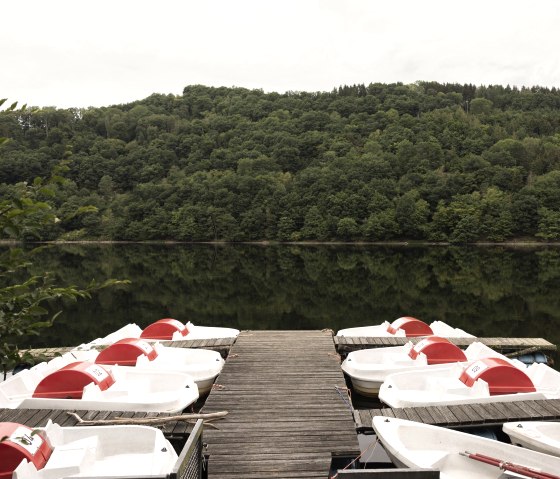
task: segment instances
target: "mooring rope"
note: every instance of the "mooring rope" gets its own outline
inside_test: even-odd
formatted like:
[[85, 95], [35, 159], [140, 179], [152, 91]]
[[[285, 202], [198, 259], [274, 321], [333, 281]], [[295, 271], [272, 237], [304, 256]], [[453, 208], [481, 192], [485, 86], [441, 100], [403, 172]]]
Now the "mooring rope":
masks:
[[[351, 390], [348, 388], [344, 387], [335, 386], [336, 391], [337, 391], [352, 413], [354, 410], [351, 401], [352, 400], [351, 395]], [[345, 396], [341, 393], [341, 389], [342, 390], [346, 391], [346, 396]]]
[[[363, 451], [347, 465], [342, 469], [341, 470], [341, 471], [345, 471], [363, 456], [371, 449], [376, 447], [379, 441], [379, 437], [376, 437], [375, 441], [374, 441]], [[334, 476], [330, 476], [329, 479], [335, 479], [338, 477], [339, 473], [338, 471]]]

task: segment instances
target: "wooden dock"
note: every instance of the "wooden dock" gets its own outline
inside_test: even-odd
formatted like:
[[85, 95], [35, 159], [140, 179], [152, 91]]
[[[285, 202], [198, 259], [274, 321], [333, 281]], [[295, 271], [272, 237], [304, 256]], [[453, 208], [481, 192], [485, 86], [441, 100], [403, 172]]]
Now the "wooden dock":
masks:
[[[508, 352], [522, 352], [526, 350], [537, 351], [557, 351], [557, 346], [542, 338], [474, 338], [447, 338], [453, 343], [462, 348], [469, 346], [474, 341], [480, 342], [500, 353]], [[415, 342], [423, 338], [389, 337], [343, 337], [334, 336], [334, 340], [337, 351], [341, 354], [346, 354], [355, 350], [393, 346], [401, 346], [410, 341]]]
[[[358, 349], [403, 345], [408, 338], [357, 338], [333, 337], [331, 331], [243, 331], [237, 339], [169, 341], [168, 346], [212, 349], [227, 357], [224, 367], [202, 409], [203, 413], [228, 411], [228, 415], [216, 423], [218, 429], [204, 428], [209, 479], [255, 478], [259, 477], [282, 478], [328, 478], [334, 461], [341, 468], [347, 459], [356, 457], [360, 454], [357, 432], [372, 431], [371, 418], [376, 415], [402, 418], [451, 428], [498, 426], [507, 421], [536, 420], [560, 420], [560, 400], [528, 401], [498, 404], [403, 408], [387, 408], [354, 410], [348, 397], [339, 355]], [[0, 421], [15, 421], [34, 427], [44, 426], [49, 418], [64, 426], [74, 426], [78, 421], [64, 411], [23, 409], [19, 410], [0, 410]], [[452, 342], [464, 348], [474, 341], [480, 341], [499, 351], [521, 351], [533, 348], [544, 351], [556, 351], [556, 345], [539, 338], [454, 338]], [[160, 413], [76, 411], [86, 420], [126, 417], [133, 418], [166, 416]], [[169, 439], [184, 442], [193, 426], [183, 422], [172, 421], [161, 428]], [[50, 356], [66, 352], [72, 348], [50, 348], [32, 351]]]
[[452, 428], [479, 427], [501, 426], [504, 422], [538, 420], [560, 420], [560, 399], [522, 401], [498, 403], [419, 407], [369, 409], [365, 410], [355, 410], [354, 415], [356, 426], [359, 431], [365, 431], [372, 430], [372, 416], [385, 416], [411, 420], [428, 424]]
[[209, 479], [250, 478], [263, 477], [286, 478], [291, 477], [328, 478], [332, 456], [356, 457], [360, 452], [350, 404], [345, 390], [346, 386], [340, 366], [340, 360], [335, 350], [331, 332], [313, 331], [250, 331], [241, 333], [231, 349], [225, 365], [202, 409], [204, 413], [227, 410], [229, 415], [218, 423], [220, 430], [205, 429], [204, 440], [207, 444]]
[[[235, 341], [235, 338], [220, 338], [216, 339], [204, 339], [190, 340], [168, 341], [162, 341], [161, 344], [168, 347], [175, 347], [201, 349], [209, 349], [219, 352], [224, 357], [226, 356], [230, 348]], [[69, 346], [65, 347], [43, 348], [24, 350], [20, 351], [23, 353], [26, 351], [37, 357], [42, 356], [46, 358], [51, 358], [71, 351], [76, 346]]]

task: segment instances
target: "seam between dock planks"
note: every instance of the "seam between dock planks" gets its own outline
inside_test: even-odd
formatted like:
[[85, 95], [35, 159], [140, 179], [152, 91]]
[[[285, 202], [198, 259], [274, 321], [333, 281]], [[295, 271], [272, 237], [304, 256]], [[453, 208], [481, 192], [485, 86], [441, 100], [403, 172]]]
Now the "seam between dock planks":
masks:
[[219, 430], [206, 429], [204, 439], [207, 447], [209, 479], [236, 477], [328, 477], [332, 456], [356, 457], [360, 451], [351, 406], [346, 395], [346, 385], [340, 366], [340, 359], [335, 350], [331, 331], [243, 331], [231, 349], [223, 369], [202, 409], [204, 413], [227, 410], [229, 414], [218, 423]]

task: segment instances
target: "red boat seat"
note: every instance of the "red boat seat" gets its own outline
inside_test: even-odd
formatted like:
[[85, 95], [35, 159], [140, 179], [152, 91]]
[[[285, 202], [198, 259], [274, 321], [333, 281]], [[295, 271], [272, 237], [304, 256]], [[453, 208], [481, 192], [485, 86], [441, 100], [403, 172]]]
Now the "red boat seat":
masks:
[[467, 359], [464, 352], [457, 346], [446, 339], [436, 336], [430, 336], [419, 341], [409, 352], [409, 357], [416, 359], [420, 353], [426, 354], [428, 365], [436, 364], [440, 364], [466, 361]]
[[118, 341], [100, 352], [95, 361], [96, 364], [114, 365], [116, 364], [126, 366], [135, 366], [138, 357], [144, 355], [151, 361], [155, 359], [158, 355], [157, 351], [147, 342], [141, 339], [135, 338], [126, 338]]
[[5, 438], [0, 443], [0, 479], [12, 479], [13, 472], [23, 460], [33, 463], [38, 471], [43, 468], [52, 454], [52, 448], [48, 441], [38, 433], [34, 434], [32, 429], [26, 426], [17, 423], [7, 422], [0, 422], [0, 438]]
[[165, 318], [157, 321], [146, 327], [141, 334], [140, 338], [149, 339], [171, 340], [175, 332], [180, 332], [183, 337], [188, 334], [187, 326], [175, 319], [169, 318]]
[[74, 362], [50, 374], [41, 380], [34, 390], [33, 398], [81, 399], [84, 387], [91, 383], [95, 384], [102, 390], [108, 389], [115, 381], [112, 374], [102, 366], [91, 362]]
[[523, 371], [507, 361], [501, 358], [484, 358], [473, 363], [465, 367], [459, 378], [463, 383], [471, 388], [479, 378], [488, 384], [490, 395], [494, 395], [535, 392], [536, 390], [530, 378]]
[[387, 331], [391, 334], [396, 334], [398, 330], [403, 330], [406, 337], [411, 337], [426, 336], [433, 335], [433, 332], [429, 325], [422, 321], [416, 318], [412, 317], [405, 316], [395, 320], [387, 327]]

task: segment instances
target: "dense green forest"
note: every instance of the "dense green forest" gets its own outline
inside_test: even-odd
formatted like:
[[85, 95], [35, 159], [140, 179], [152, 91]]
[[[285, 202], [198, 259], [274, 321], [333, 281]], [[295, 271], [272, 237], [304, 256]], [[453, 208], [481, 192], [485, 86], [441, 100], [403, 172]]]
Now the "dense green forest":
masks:
[[[12, 139], [0, 146], [0, 196], [9, 197], [16, 183], [47, 175], [59, 161], [70, 159], [69, 182], [60, 185], [53, 200], [59, 221], [42, 232], [42, 239], [174, 240], [189, 241], [223, 240], [346, 241], [423, 240], [461, 243], [518, 239], [560, 240], [560, 90], [537, 87], [519, 88], [419, 82], [415, 84], [379, 84], [344, 86], [327, 93], [290, 92], [283, 94], [238, 88], [187, 86], [181, 95], [154, 95], [135, 103], [99, 108], [75, 109], [42, 108], [0, 112], [0, 136]], [[76, 216], [70, 213], [90, 204], [98, 210]]]

